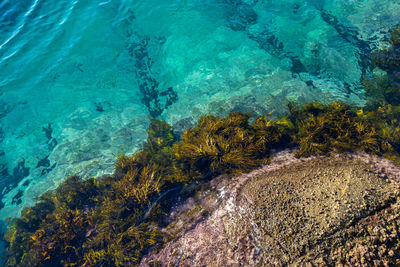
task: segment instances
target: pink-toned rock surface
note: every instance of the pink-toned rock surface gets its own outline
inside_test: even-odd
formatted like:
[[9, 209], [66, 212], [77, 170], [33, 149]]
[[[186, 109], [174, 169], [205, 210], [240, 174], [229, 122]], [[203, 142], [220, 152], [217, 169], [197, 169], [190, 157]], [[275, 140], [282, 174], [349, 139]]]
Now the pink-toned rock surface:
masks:
[[306, 265], [310, 264], [362, 266], [375, 265], [400, 264], [399, 220], [398, 183], [400, 179], [400, 169], [387, 160], [361, 153], [328, 157], [297, 159], [292, 151], [287, 150], [275, 154], [271, 163], [250, 173], [231, 177], [220, 176], [214, 179], [193, 198], [188, 199], [185, 204], [175, 209], [170, 215], [171, 225], [164, 231], [170, 235], [170, 239], [161, 250], [151, 252], [141, 261], [141, 266], [155, 265], [170, 266], [267, 266]]

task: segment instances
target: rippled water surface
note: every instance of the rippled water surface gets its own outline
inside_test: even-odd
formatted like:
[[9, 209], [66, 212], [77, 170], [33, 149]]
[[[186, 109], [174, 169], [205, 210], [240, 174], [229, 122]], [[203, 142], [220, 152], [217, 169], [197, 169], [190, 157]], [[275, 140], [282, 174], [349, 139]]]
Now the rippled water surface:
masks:
[[369, 56], [372, 51], [387, 46], [388, 32], [399, 23], [400, 5], [399, 0], [330, 0], [287, 1], [205, 0], [170, 1], [166, 0], [104, 0], [0, 0], [0, 180], [1, 204], [0, 219], [18, 215], [22, 208], [33, 204], [36, 197], [48, 189], [53, 188], [69, 175], [76, 173], [88, 177], [112, 172], [115, 155], [123, 150], [127, 153], [133, 153], [145, 138], [149, 115], [163, 119], [172, 124], [177, 133], [190, 126], [203, 114], [225, 115], [232, 111], [251, 112], [255, 115], [270, 112], [275, 116], [285, 113], [287, 100], [299, 102], [339, 100], [361, 105], [365, 102], [361, 79], [379, 70], [374, 69]]

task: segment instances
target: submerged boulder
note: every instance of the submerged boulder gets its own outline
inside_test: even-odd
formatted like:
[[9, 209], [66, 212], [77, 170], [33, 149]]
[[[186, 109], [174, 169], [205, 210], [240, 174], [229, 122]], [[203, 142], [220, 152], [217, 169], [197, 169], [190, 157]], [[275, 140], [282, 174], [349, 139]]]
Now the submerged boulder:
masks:
[[[292, 152], [285, 151], [277, 154], [271, 164], [253, 172], [228, 179], [222, 176], [215, 179], [210, 183], [210, 187], [203, 190], [196, 197], [188, 199], [186, 204], [171, 212], [169, 228], [163, 230], [170, 235], [170, 241], [159, 251], [151, 253], [142, 260], [141, 266], [154, 264], [181, 266], [284, 265], [333, 264], [356, 265], [400, 265], [400, 211], [398, 183], [398, 169], [388, 161], [379, 159], [374, 164], [374, 157], [363, 154], [355, 156], [317, 157], [297, 160]], [[383, 161], [387, 163], [384, 170], [381, 166]]]

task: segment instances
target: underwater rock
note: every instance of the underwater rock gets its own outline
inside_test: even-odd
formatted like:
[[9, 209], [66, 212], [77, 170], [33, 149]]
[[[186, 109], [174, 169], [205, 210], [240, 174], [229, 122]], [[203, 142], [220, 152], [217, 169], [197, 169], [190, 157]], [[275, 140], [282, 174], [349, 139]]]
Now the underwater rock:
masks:
[[371, 49], [369, 43], [363, 40], [358, 37], [358, 28], [346, 26], [341, 24], [335, 16], [331, 14], [327, 11], [321, 8], [320, 12], [321, 18], [329, 25], [333, 27], [340, 37], [347, 42], [348, 42], [355, 46], [359, 51], [357, 51], [358, 62], [361, 69], [363, 75], [369, 74], [372, 70], [373, 66], [371, 58], [370, 59]]
[[391, 46], [390, 48], [379, 50], [372, 53], [372, 58], [373, 62], [377, 68], [375, 70], [373, 80], [366, 77], [362, 81], [365, 87], [366, 93], [370, 100], [371, 106], [380, 104], [381, 103], [386, 103], [394, 105], [398, 105], [400, 101], [400, 48], [399, 44], [400, 40], [400, 28], [398, 28], [392, 31], [390, 40]]
[[56, 139], [53, 136], [53, 130], [52, 125], [50, 122], [47, 127], [42, 127], [42, 129], [44, 132], [46, 136], [47, 140], [48, 147], [49, 151], [52, 151], [58, 143]]
[[[26, 177], [30, 175], [30, 169], [25, 166], [25, 159], [20, 159], [17, 165], [13, 169], [10, 174], [6, 164], [2, 163], [1, 161], [5, 155], [4, 151], [0, 151], [0, 178], [1, 176], [0, 184], [4, 189], [0, 193], [0, 210], [5, 206], [4, 200], [4, 196], [17, 187], [20, 182]], [[20, 199], [22, 196], [20, 189], [16, 195], [17, 197], [13, 196], [12, 199], [13, 204], [16, 203], [20, 204]]]
[[379, 158], [363, 154], [356, 154], [344, 156], [297, 159], [291, 151], [278, 152], [271, 164], [253, 172], [228, 179], [222, 176], [211, 181], [210, 186], [187, 201], [185, 205], [170, 213], [171, 222], [169, 228], [164, 230], [172, 236], [171, 240], [161, 251], [151, 253], [141, 261], [141, 267], [157, 263], [161, 266], [244, 265], [256, 266], [287, 265], [296, 266], [309, 264], [322, 265], [346, 264], [350, 265], [363, 264], [380, 265], [384, 263], [393, 264], [400, 264], [399, 245], [399, 225], [398, 220], [400, 208], [398, 184], [400, 178], [398, 166], [385, 162], [392, 167], [382, 171]]
[[383, 50], [373, 53], [372, 56], [374, 62], [376, 66], [387, 72], [388, 78], [393, 81], [393, 86], [399, 89], [400, 85], [400, 27], [392, 31], [390, 40], [391, 44], [391, 48], [387, 50]]
[[248, 37], [252, 40], [254, 40], [258, 44], [260, 49], [264, 50], [268, 53], [275, 56], [280, 57], [284, 56], [285, 54], [283, 41], [282, 43], [277, 36], [276, 36], [267, 28], [262, 29], [260, 32], [255, 32], [253, 28], [247, 32]]
[[233, 10], [232, 11], [231, 15], [230, 13], [228, 19], [228, 24], [231, 29], [235, 31], [241, 31], [246, 30], [246, 28], [253, 24], [257, 23], [257, 18], [258, 18], [257, 14], [251, 5], [248, 4], [240, 0], [222, 0], [221, 3], [229, 5], [229, 8]]
[[189, 117], [181, 119], [178, 121], [172, 126], [174, 135], [181, 137], [182, 135], [186, 129], [188, 129], [193, 126], [195, 125], [194, 121], [192, 117]]

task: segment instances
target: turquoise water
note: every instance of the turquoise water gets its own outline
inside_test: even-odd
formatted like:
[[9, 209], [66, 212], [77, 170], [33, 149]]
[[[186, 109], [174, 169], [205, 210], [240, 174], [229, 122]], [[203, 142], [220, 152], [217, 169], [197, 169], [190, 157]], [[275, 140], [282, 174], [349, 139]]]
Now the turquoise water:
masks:
[[363, 77], [380, 72], [372, 66], [369, 54], [388, 45], [389, 31], [399, 23], [400, 4], [398, 0], [265, 1], [225, 0], [162, 0], [132, 1], [38, 0], [0, 0], [0, 188], [2, 204], [0, 219], [18, 216], [22, 208], [33, 205], [36, 197], [45, 191], [53, 188], [69, 175], [78, 174], [87, 177], [112, 173], [116, 154], [122, 151], [133, 153], [145, 139], [149, 115], [163, 119], [172, 124], [177, 133], [194, 123], [202, 114], [226, 115], [232, 111], [252, 112], [256, 116], [272, 111], [273, 116], [285, 114], [287, 100], [299, 102], [340, 100], [359, 105], [365, 104], [364, 90], [360, 81]]

